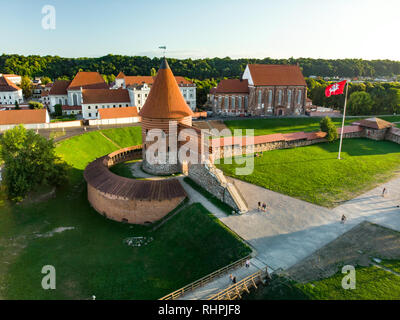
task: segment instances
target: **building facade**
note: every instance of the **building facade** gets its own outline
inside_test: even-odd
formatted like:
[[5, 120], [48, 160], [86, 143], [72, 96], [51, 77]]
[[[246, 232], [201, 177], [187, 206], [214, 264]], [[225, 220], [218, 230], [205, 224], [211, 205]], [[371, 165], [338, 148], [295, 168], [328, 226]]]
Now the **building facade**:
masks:
[[120, 89], [111, 90], [109, 89], [86, 89], [82, 90], [82, 115], [84, 119], [99, 119], [99, 109], [119, 108], [131, 106], [131, 103], [129, 93], [127, 89], [120, 88]]
[[215, 113], [226, 115], [237, 115], [239, 114], [273, 116], [297, 115], [304, 114], [305, 110], [307, 94], [307, 86], [299, 66], [285, 65], [272, 65], [248, 64], [240, 80], [222, 80], [215, 90], [210, 91], [209, 98], [209, 103]]
[[1, 105], [6, 106], [6, 105], [13, 106], [14, 106], [16, 102], [19, 104], [23, 102], [23, 96], [22, 89], [20, 88], [11, 81], [6, 77], [2, 76], [3, 77], [0, 77], [0, 107], [2, 106]]
[[[126, 88], [132, 91], [132, 103], [140, 109], [142, 108], [148, 96], [151, 87], [155, 81], [155, 77], [151, 76], [126, 76], [122, 71], [116, 78], [114, 88]], [[175, 79], [182, 94], [186, 102], [191, 109], [194, 110], [196, 109], [196, 85], [192, 82], [180, 76], [175, 76]]]

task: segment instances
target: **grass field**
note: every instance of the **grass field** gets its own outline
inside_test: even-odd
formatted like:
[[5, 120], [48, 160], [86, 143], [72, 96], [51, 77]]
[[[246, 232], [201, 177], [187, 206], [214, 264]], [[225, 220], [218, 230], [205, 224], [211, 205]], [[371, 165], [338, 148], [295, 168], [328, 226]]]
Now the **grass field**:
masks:
[[[282, 277], [274, 277], [268, 286], [261, 287], [260, 290], [254, 291], [249, 295], [245, 296], [244, 299], [249, 300], [279, 300], [283, 299], [298, 300], [396, 300], [400, 299], [400, 277], [393, 273], [374, 266], [367, 267], [356, 267], [356, 289], [345, 290], [342, 286], [342, 280], [345, 275], [340, 272], [329, 278], [304, 284], [294, 282]], [[400, 261], [391, 260], [392, 271], [400, 269]]]
[[375, 141], [367, 139], [346, 139], [343, 143], [342, 156], [343, 160], [337, 160], [338, 142], [330, 143], [323, 143], [299, 148], [276, 150], [265, 152], [261, 158], [254, 158], [255, 167], [253, 173], [249, 175], [236, 176], [234, 170], [238, 165], [223, 164], [216, 165], [228, 175], [294, 197], [317, 204], [329, 207], [335, 206], [338, 202], [351, 199], [385, 181], [394, 175], [396, 171], [400, 170], [400, 146], [392, 142], [386, 141]]
[[[320, 130], [319, 121], [320, 123], [321, 118], [269, 118], [264, 119], [233, 120], [225, 121], [225, 125], [231, 130], [238, 129], [255, 129], [255, 135], [264, 135], [276, 133], [289, 133], [301, 131], [307, 132]], [[400, 122], [400, 116], [383, 116], [382, 119], [391, 122]], [[341, 127], [342, 119], [340, 118], [332, 118], [333, 121], [337, 127]], [[347, 118], [344, 124], [348, 125], [360, 118]]]
[[[12, 205], [4, 199], [4, 194], [0, 192], [0, 299], [89, 299], [93, 294], [99, 299], [156, 299], [240, 258], [248, 254], [251, 250], [228, 230], [200, 204], [194, 204], [185, 208], [153, 232], [150, 226], [133, 226], [108, 220], [93, 210], [87, 200], [86, 187], [82, 174], [87, 163], [118, 148], [98, 132], [91, 132], [60, 142], [57, 147], [57, 151], [70, 165], [70, 184], [57, 191], [56, 197], [48, 201], [32, 205]], [[114, 139], [122, 146], [127, 146], [140, 143], [140, 127], [104, 130], [103, 134]], [[57, 273], [57, 290], [42, 290], [41, 285], [42, 276], [41, 270], [44, 265], [54, 265]], [[143, 247], [130, 247], [123, 243], [124, 239], [137, 236], [152, 237], [153, 241]], [[72, 228], [62, 231], [56, 228]]]

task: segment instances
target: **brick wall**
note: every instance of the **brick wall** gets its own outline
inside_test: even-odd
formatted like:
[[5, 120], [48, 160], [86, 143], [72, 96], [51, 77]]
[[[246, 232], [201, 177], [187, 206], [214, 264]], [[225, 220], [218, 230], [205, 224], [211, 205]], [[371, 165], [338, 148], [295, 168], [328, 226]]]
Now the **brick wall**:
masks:
[[137, 200], [133, 200], [104, 193], [94, 188], [88, 184], [88, 200], [96, 211], [108, 218], [116, 221], [137, 224], [143, 224], [149, 222], [154, 222], [162, 218], [174, 209], [183, 201], [185, 197], [176, 198], [159, 201]]

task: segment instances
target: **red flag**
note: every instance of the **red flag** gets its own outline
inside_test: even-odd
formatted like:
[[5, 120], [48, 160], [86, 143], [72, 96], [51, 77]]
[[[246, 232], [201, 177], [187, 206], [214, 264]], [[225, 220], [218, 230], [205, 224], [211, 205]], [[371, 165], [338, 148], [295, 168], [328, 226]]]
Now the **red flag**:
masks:
[[326, 97], [330, 97], [332, 95], [336, 95], [343, 94], [344, 90], [347, 80], [345, 80], [331, 85], [329, 86], [325, 89], [325, 93]]

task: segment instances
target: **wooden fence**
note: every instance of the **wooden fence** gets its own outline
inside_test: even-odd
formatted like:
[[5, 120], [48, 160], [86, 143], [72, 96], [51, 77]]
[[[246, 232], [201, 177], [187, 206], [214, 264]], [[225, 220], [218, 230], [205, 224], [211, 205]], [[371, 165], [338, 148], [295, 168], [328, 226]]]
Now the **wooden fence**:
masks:
[[160, 300], [174, 300], [185, 294], [185, 293], [196, 289], [202, 286], [216, 278], [232, 269], [243, 266], [244, 265], [246, 260], [250, 259], [250, 255], [245, 257], [214, 272], [183, 287], [159, 299]]

